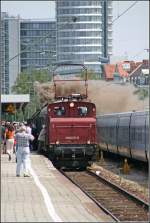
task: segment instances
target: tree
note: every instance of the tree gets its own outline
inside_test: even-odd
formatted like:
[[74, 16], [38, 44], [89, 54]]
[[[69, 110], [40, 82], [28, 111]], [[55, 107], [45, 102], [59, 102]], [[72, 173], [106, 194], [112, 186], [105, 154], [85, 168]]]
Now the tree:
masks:
[[[13, 87], [12, 88], [12, 92], [18, 94], [30, 94], [30, 102], [26, 107], [24, 114], [25, 119], [29, 118], [31, 114], [33, 114], [36, 110], [36, 109], [40, 108], [40, 103], [39, 98], [38, 98], [34, 89], [34, 83], [38, 81], [40, 83], [44, 83], [50, 81], [51, 81], [51, 77], [48, 70], [32, 70], [30, 76], [27, 72], [23, 72], [19, 74], [15, 83]], [[21, 114], [18, 114], [18, 116], [20, 115], [22, 118], [22, 115]], [[21, 112], [22, 114], [22, 111], [20, 111]]]
[[18, 75], [15, 85], [12, 87], [12, 91], [13, 93], [22, 94], [26, 94], [31, 93], [31, 95], [34, 91], [34, 82], [37, 81], [41, 83], [42, 83], [46, 82], [51, 81], [51, 77], [48, 72], [48, 70], [32, 70], [31, 74], [30, 75], [26, 72], [23, 72]]

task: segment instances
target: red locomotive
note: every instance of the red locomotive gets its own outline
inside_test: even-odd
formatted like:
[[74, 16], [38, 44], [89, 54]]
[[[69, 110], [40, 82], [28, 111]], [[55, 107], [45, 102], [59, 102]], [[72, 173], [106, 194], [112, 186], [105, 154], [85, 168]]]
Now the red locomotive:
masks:
[[[96, 109], [95, 105], [87, 100], [87, 70], [83, 65], [79, 65], [84, 68], [86, 74], [85, 77], [85, 94], [74, 93], [74, 92], [68, 95], [57, 95], [57, 88], [58, 82], [62, 84], [62, 80], [56, 80], [54, 75], [53, 77], [55, 89], [55, 101], [49, 104], [41, 111], [37, 120], [39, 123], [39, 118], [45, 121], [46, 129], [45, 144], [44, 149], [48, 153], [49, 157], [53, 162], [55, 166], [60, 167], [65, 167], [82, 168], [88, 166], [89, 162], [95, 160], [96, 154]], [[34, 119], [31, 120], [34, 121]]]

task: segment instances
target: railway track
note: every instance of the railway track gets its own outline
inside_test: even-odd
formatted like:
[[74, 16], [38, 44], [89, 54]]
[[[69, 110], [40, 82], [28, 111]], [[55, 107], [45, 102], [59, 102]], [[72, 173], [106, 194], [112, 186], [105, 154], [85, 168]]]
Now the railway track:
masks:
[[61, 170], [62, 175], [63, 174], [75, 184], [85, 193], [101, 208], [108, 214], [116, 221], [141, 221], [145, 222], [148, 221], [148, 211], [149, 205], [143, 201], [114, 184], [113, 184], [102, 177], [97, 175], [89, 170], [80, 172], [65, 172]]

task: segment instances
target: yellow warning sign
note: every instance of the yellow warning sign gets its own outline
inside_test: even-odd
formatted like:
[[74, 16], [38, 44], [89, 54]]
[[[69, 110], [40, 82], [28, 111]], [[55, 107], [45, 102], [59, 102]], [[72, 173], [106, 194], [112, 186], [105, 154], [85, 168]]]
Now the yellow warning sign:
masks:
[[14, 104], [8, 104], [8, 106], [6, 108], [6, 112], [13, 113], [15, 113], [15, 108]]

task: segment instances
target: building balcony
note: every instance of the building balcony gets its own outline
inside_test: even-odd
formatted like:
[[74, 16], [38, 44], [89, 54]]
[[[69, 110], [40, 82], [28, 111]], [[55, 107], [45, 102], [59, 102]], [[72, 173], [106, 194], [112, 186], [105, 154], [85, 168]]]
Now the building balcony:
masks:
[[102, 39], [102, 36], [96, 36], [98, 37], [91, 36], [87, 36], [89, 37], [85, 36], [81, 37], [77, 36], [77, 37], [72, 36], [70, 37], [59, 37], [59, 39], [65, 39], [63, 40], [68, 39]]
[[[93, 13], [89, 14], [91, 13], [87, 14], [83, 14], [77, 13], [79, 14], [58, 14], [57, 17], [67, 17], [78, 16], [76, 17], [81, 16], [86, 16], [84, 17], [89, 16], [102, 16], [102, 13]], [[112, 15], [109, 16], [114, 17]]]
[[[77, 5], [79, 6], [60, 6], [57, 8], [62, 9], [77, 9], [75, 8], [83, 9], [87, 9], [96, 8], [96, 9], [100, 8], [101, 10], [102, 6], [100, 5], [93, 5], [83, 6]], [[111, 8], [112, 8], [112, 7], [111, 6]]]
[[59, 47], [90, 47], [88, 46], [92, 47], [96, 47], [94, 46], [100, 47], [103, 45], [101, 44], [60, 44], [61, 46]]
[[97, 29], [91, 29], [93, 28], [89, 29], [64, 29], [57, 31], [60, 32], [73, 32], [80, 31], [78, 32], [83, 31], [101, 31], [102, 33], [102, 29], [101, 28]]
[[60, 52], [59, 50], [58, 55], [78, 55], [83, 54], [84, 55], [89, 54], [87, 55], [96, 54], [98, 55], [103, 53], [101, 51], [97, 51], [93, 52], [95, 51], [91, 52], [92, 51], [87, 52], [81, 51], [83, 52]]

